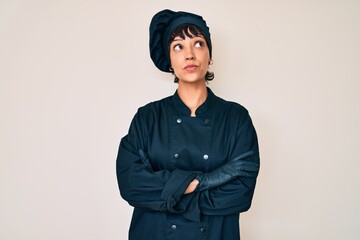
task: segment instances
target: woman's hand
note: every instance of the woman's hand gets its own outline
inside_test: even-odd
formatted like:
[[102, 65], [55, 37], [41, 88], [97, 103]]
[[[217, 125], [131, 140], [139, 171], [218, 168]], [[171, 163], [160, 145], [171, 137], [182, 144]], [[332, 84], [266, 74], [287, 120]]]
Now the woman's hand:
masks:
[[184, 194], [188, 194], [194, 192], [196, 188], [199, 183], [200, 182], [196, 179], [195, 179], [191, 182], [190, 183], [184, 193]]

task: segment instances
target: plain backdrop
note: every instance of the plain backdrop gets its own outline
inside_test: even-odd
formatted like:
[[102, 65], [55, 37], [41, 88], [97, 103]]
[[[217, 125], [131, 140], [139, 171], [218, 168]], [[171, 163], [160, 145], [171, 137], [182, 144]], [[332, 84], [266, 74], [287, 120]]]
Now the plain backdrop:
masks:
[[360, 126], [360, 0], [238, 0], [234, 1], [190, 0], [175, 1], [65, 0], [0, 0], [0, 239], [9, 240], [126, 240], [132, 209], [120, 196], [115, 173], [115, 161], [120, 138], [126, 134], [131, 120], [138, 107], [150, 102], [173, 94], [177, 86], [172, 80], [172, 76], [156, 69], [149, 56], [148, 43], [148, 28], [152, 15], [165, 8], [189, 11], [202, 15], [211, 28], [215, 79], [208, 85], [218, 96], [242, 104], [249, 110], [259, 137], [261, 160], [261, 169], [251, 209], [240, 217], [242, 240], [302, 240], [306, 239], [347, 240], [360, 240]]

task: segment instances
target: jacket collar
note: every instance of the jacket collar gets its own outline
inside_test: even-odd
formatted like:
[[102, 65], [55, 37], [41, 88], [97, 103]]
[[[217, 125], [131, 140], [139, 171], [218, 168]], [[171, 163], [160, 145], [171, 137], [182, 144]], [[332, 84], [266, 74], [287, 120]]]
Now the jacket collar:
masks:
[[[180, 115], [190, 116], [191, 112], [191, 110], [185, 105], [181, 99], [178, 94], [178, 93], [177, 89], [172, 98], [172, 102], [175, 109], [178, 113]], [[196, 116], [198, 117], [204, 115], [212, 105], [213, 101], [216, 97], [215, 95], [209, 87], [207, 87], [208, 95], [204, 103], [199, 106], [196, 111]]]

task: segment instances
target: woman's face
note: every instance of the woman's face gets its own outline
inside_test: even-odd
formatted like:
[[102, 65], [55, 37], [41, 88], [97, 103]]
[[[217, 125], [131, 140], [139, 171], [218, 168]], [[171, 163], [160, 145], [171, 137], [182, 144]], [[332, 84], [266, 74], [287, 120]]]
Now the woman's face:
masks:
[[205, 81], [205, 76], [209, 66], [210, 58], [209, 50], [205, 39], [201, 36], [190, 38], [186, 36], [185, 39], [180, 38], [182, 37], [176, 36], [170, 45], [170, 57], [171, 65], [173, 69], [175, 74], [179, 79], [179, 83], [184, 82], [190, 83], [194, 82]]

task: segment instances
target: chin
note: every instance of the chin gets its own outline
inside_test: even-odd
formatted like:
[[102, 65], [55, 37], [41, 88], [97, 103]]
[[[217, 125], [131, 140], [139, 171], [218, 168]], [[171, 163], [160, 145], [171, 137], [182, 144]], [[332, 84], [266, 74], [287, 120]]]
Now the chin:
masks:
[[205, 81], [205, 74], [203, 77], [197, 76], [186, 76], [178, 79], [181, 79], [179, 80], [184, 82], [191, 83], [201, 82]]

